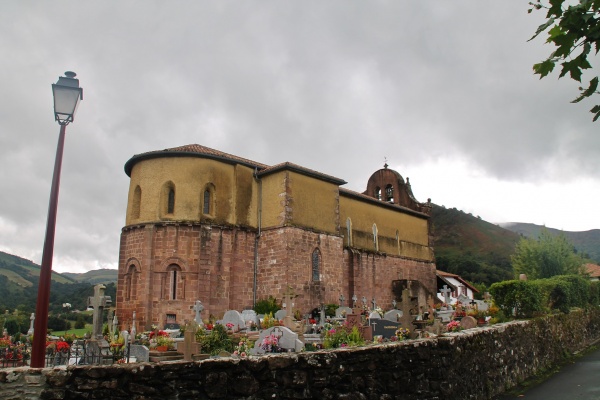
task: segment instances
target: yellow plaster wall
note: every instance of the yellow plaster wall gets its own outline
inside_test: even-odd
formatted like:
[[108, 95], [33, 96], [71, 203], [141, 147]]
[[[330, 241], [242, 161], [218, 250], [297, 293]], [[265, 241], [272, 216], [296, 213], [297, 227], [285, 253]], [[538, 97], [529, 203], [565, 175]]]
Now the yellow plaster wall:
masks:
[[[256, 226], [256, 196], [251, 169], [240, 165], [235, 166], [215, 160], [191, 157], [170, 157], [152, 159], [139, 161], [133, 168], [131, 172], [126, 225], [140, 223], [172, 220], [177, 221], [198, 221], [202, 219], [203, 194], [207, 184], [212, 184], [215, 189], [214, 213], [209, 218], [216, 223], [240, 224], [252, 226]], [[173, 214], [161, 215], [160, 209], [161, 201], [164, 201], [163, 186], [168, 182], [173, 182], [175, 189], [175, 205]], [[132, 218], [134, 192], [138, 184], [141, 189], [140, 213], [138, 218]], [[238, 194], [244, 196], [244, 200], [237, 204]]]
[[316, 229], [317, 231], [336, 234], [338, 233], [338, 206], [339, 186], [337, 185], [293, 172], [289, 172], [289, 180], [291, 189], [290, 194], [292, 209], [292, 213], [291, 223], [296, 226], [301, 226]]
[[[345, 238], [343, 244], [347, 244], [346, 220], [350, 217], [352, 224], [352, 247], [375, 251], [373, 240], [373, 223], [377, 226], [379, 251], [390, 254], [425, 260], [432, 260], [433, 255], [429, 247], [428, 222], [426, 218], [422, 218], [390, 208], [384, 205], [379, 206], [370, 202], [341, 195], [340, 200], [340, 224]], [[398, 232], [398, 240], [396, 240], [396, 232]]]
[[285, 221], [285, 207], [286, 197], [285, 193], [286, 189], [285, 185], [287, 175], [285, 171], [271, 174], [260, 178], [261, 192], [259, 195], [262, 199], [262, 205], [261, 226], [264, 228], [284, 225]]
[[338, 186], [330, 183], [291, 171], [280, 171], [263, 177], [262, 180], [262, 227], [266, 228], [285, 225], [290, 225], [312, 229], [321, 232], [337, 234], [338, 230], [337, 212], [338, 208]]

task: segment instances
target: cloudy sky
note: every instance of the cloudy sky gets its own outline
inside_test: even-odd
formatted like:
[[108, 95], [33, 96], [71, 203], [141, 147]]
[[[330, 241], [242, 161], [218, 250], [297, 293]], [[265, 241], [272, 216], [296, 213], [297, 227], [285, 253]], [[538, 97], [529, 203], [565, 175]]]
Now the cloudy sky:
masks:
[[543, 13], [528, 14], [524, 1], [268, 1], [59, 1], [46, 2], [19, 0], [0, 5], [0, 156], [0, 250], [40, 263], [59, 126], [53, 120], [51, 85], [67, 70], [76, 71], [85, 94], [74, 123], [67, 127], [54, 254], [54, 270], [75, 272], [117, 266], [119, 237], [124, 222], [129, 181], [122, 167], [136, 153], [196, 143], [267, 164], [289, 161], [347, 180], [346, 189], [364, 191], [368, 177], [386, 162], [410, 180], [417, 199], [460, 209], [491, 222], [529, 222], [572, 231], [600, 228], [600, 176], [600, 122], [592, 124], [591, 103], [569, 104], [577, 94], [577, 84], [555, 75], [540, 81], [532, 72], [532, 65], [544, 59], [552, 49], [541, 38], [527, 42], [543, 19]]

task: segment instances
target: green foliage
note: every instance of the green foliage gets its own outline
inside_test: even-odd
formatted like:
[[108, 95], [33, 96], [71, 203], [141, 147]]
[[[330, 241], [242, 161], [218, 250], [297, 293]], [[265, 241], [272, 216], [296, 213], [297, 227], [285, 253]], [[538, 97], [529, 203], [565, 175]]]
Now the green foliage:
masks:
[[13, 318], [10, 318], [5, 321], [4, 325], [4, 329], [6, 329], [9, 335], [13, 335], [19, 332], [20, 332], [21, 328], [17, 319]]
[[506, 316], [513, 315], [518, 318], [528, 318], [532, 317], [537, 313], [543, 311], [543, 295], [539, 286], [534, 284], [530, 281], [523, 281], [514, 280], [495, 283], [490, 287], [490, 292], [494, 298], [494, 302]]
[[335, 317], [336, 311], [339, 306], [338, 304], [332, 304], [334, 303], [325, 305], [325, 315], [329, 317]]
[[70, 325], [69, 321], [59, 316], [55, 315], [50, 315], [48, 318], [48, 322], [47, 326], [49, 330], [56, 331], [65, 331], [70, 329]]
[[[560, 63], [561, 67], [559, 79], [568, 74], [571, 79], [581, 83], [583, 70], [592, 68], [587, 58], [593, 46], [596, 54], [600, 49], [600, 2], [596, 0], [578, 0], [578, 2], [562, 0], [551, 0], [547, 3], [539, 0], [528, 3], [533, 7], [528, 11], [547, 9], [545, 22], [539, 26], [531, 40], [535, 38], [543, 32], [547, 32], [546, 42], [554, 45], [555, 49], [547, 59], [533, 66], [534, 73], [539, 75], [540, 79], [552, 73], [556, 65]], [[588, 87], [579, 87], [580, 95], [571, 102], [576, 103], [595, 94], [599, 93], [597, 89], [599, 81], [597, 75], [589, 81]], [[593, 122], [600, 118], [600, 106], [597, 105], [590, 110], [594, 115]]]
[[513, 315], [513, 310], [516, 317], [531, 317], [539, 313], [558, 310], [564, 313], [569, 313], [571, 308], [576, 307], [584, 308], [598, 305], [598, 285], [592, 283], [582, 275], [563, 275], [550, 278], [527, 281], [509, 281], [493, 284], [490, 288], [495, 303], [505, 315]]
[[356, 326], [351, 328], [345, 325], [335, 326], [326, 332], [323, 342], [323, 347], [327, 349], [342, 347], [351, 347], [363, 345], [365, 344], [365, 342]]
[[583, 259], [576, 254], [572, 245], [563, 234], [555, 235], [551, 234], [548, 230], [543, 229], [537, 239], [529, 238], [522, 238], [519, 242], [511, 259], [514, 272], [516, 277], [520, 274], [526, 274], [529, 279], [547, 278], [558, 275], [575, 274], [582, 272]]
[[86, 321], [83, 315], [79, 315], [74, 325], [74, 328], [77, 329], [81, 329], [85, 328]]
[[282, 308], [277, 302], [277, 300], [272, 296], [270, 296], [266, 299], [257, 301], [254, 307], [254, 311], [258, 314], [263, 314], [265, 315], [270, 313], [274, 314]]
[[232, 353], [234, 350], [234, 345], [228, 335], [225, 327], [220, 324], [215, 324], [213, 328], [210, 332], [202, 330], [199, 330], [196, 335], [196, 341], [201, 344], [201, 352], [216, 355], [223, 350]]

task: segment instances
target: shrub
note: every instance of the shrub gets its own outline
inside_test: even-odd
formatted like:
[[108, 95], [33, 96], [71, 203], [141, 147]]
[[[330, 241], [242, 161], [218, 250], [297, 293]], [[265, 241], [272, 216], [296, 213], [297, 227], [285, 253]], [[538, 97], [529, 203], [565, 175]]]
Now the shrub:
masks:
[[533, 283], [533, 281], [526, 281], [512, 280], [492, 284], [490, 288], [490, 292], [494, 298], [495, 303], [505, 315], [513, 315], [519, 318], [528, 318], [532, 317], [537, 313], [543, 311], [543, 296], [539, 285]]
[[265, 315], [270, 313], [275, 314], [281, 308], [277, 301], [273, 296], [270, 296], [266, 299], [257, 301], [254, 307], [254, 311], [258, 314], [263, 314]]
[[74, 325], [74, 328], [77, 329], [81, 329], [85, 328], [85, 320], [83, 316], [79, 315]]

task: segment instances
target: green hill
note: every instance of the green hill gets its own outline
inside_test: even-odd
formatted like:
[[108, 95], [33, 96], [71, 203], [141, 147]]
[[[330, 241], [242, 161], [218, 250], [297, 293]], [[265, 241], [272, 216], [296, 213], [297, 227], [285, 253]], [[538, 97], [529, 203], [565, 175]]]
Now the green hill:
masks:
[[77, 282], [85, 282], [94, 285], [101, 283], [103, 284], [112, 283], [110, 282], [117, 283], [118, 271], [115, 269], [99, 269], [95, 270], [88, 271], [84, 273], [63, 273], [63, 275]]
[[562, 233], [572, 243], [576, 250], [586, 258], [590, 259], [597, 263], [600, 263], [600, 229], [593, 229], [593, 230], [577, 232], [563, 231], [538, 225], [527, 223], [508, 223], [502, 225], [506, 229], [527, 237], [535, 238], [539, 237], [541, 230], [545, 228], [549, 232], [556, 235]]
[[513, 276], [510, 258], [520, 237], [519, 235], [454, 208], [448, 209], [442, 206], [434, 205], [432, 212], [432, 220], [434, 240], [434, 247], [437, 268], [446, 272], [455, 273], [472, 282], [488, 284], [512, 278]]
[[[21, 311], [27, 313], [34, 312], [36, 303], [40, 271], [40, 266], [29, 260], [2, 252], [0, 252], [0, 310], [13, 310], [17, 308]], [[85, 310], [88, 297], [93, 295], [93, 283], [86, 282], [84, 277], [79, 281], [64, 274], [60, 274], [53, 271], [51, 276], [52, 280], [50, 291], [50, 311], [56, 313], [63, 311], [62, 303], [70, 303], [73, 309]], [[106, 293], [113, 296], [116, 291], [116, 270], [107, 270], [91, 275], [93, 279], [102, 276], [108, 277], [112, 273], [115, 277], [114, 281], [108, 281]], [[84, 274], [69, 274], [81, 278]]]

